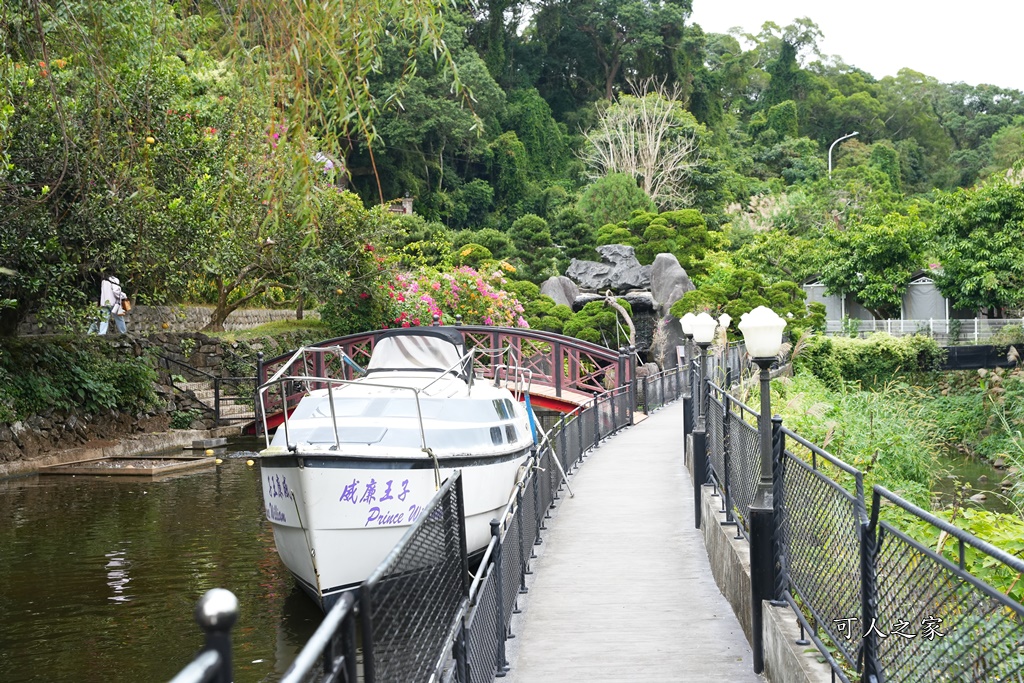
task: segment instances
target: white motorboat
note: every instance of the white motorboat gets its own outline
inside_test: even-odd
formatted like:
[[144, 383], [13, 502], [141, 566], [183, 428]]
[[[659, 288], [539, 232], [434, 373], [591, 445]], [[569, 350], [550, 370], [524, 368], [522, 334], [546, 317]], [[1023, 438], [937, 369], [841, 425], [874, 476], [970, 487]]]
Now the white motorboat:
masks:
[[[461, 334], [450, 327], [425, 327], [382, 331], [377, 337], [364, 376], [353, 380], [328, 378], [325, 373], [295, 374], [295, 367], [308, 367], [312, 354], [343, 354], [340, 348], [301, 348], [284, 368], [258, 390], [265, 420], [270, 396], [303, 393], [291, 414], [286, 398], [283, 408], [286, 418], [260, 455], [266, 516], [272, 526], [279, 555], [301, 585], [326, 611], [343, 591], [355, 588], [373, 572], [427, 505], [443, 481], [456, 470], [462, 471], [467, 547], [470, 554], [483, 550], [489, 541], [491, 521], [503, 510], [528, 465], [536, 427], [517, 394], [528, 389], [523, 377], [511, 365], [503, 365], [505, 378], [491, 382], [473, 376], [472, 352], [465, 351]], [[313, 367], [326, 366], [322, 355]]]

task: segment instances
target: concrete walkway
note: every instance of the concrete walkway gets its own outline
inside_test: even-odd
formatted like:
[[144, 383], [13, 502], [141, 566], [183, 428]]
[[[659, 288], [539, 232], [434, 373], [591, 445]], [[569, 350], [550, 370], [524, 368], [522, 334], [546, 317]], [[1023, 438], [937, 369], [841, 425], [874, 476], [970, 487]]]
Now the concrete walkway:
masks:
[[507, 642], [511, 669], [504, 680], [524, 683], [665, 681], [728, 682], [764, 681], [752, 672], [752, 652], [730, 607], [713, 580], [701, 534], [693, 526], [693, 487], [682, 461], [682, 404], [679, 400], [614, 437], [592, 452], [569, 482], [576, 497], [565, 495], [548, 527], [533, 568], [528, 594], [519, 598], [523, 613], [513, 618], [512, 631], [517, 637]]

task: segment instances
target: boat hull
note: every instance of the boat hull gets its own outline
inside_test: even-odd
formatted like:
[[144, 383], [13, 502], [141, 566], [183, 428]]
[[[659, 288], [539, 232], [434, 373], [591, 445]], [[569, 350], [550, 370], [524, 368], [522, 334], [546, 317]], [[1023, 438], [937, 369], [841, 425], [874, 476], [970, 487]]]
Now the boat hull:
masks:
[[506, 505], [529, 457], [529, 450], [472, 459], [442, 458], [436, 473], [432, 461], [420, 459], [405, 462], [320, 455], [271, 456], [260, 460], [266, 516], [273, 528], [278, 554], [302, 587], [327, 611], [341, 593], [357, 587], [377, 568], [421, 514], [437, 491], [437, 474], [442, 481], [459, 469], [462, 473], [467, 549], [470, 554], [482, 551], [490, 540], [490, 523]]

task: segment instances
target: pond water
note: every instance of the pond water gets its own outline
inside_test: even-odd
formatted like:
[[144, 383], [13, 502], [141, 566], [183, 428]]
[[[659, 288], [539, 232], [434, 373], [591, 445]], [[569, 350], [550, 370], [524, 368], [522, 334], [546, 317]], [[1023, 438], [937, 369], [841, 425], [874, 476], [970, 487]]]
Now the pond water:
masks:
[[967, 500], [966, 505], [1003, 513], [1015, 513], [1014, 509], [1003, 493], [1000, 484], [1008, 475], [1006, 470], [993, 467], [988, 461], [978, 458], [970, 458], [953, 452], [940, 458], [940, 472], [937, 473], [932, 485], [933, 493], [942, 505], [947, 506], [952, 503], [956, 494], [966, 485], [970, 487], [966, 494], [967, 498], [982, 493], [986, 499], [980, 501]]
[[273, 535], [263, 513], [259, 467], [245, 464], [260, 442], [248, 440], [233, 443], [217, 467], [165, 479], [128, 481], [121, 477], [31, 476], [0, 481], [0, 655], [0, 681], [7, 683], [133, 683], [170, 680], [194, 656], [204, 640], [192, 614], [197, 600], [211, 587], [228, 588], [240, 599], [240, 617], [232, 632], [235, 680], [240, 683], [278, 681], [323, 618], [318, 608], [297, 587], [275, 552]]

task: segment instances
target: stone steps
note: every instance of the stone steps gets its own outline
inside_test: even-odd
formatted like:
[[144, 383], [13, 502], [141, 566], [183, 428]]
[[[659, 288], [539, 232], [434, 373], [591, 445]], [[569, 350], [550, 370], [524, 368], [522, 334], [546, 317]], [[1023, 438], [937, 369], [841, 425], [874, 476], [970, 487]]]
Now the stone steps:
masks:
[[[247, 396], [227, 395], [222, 392], [220, 398], [220, 420], [225, 421], [246, 421], [255, 419], [255, 414], [251, 405], [251, 397]], [[208, 408], [211, 412], [215, 411], [216, 393], [212, 381], [176, 383], [175, 387], [180, 390], [192, 392], [196, 398]]]

